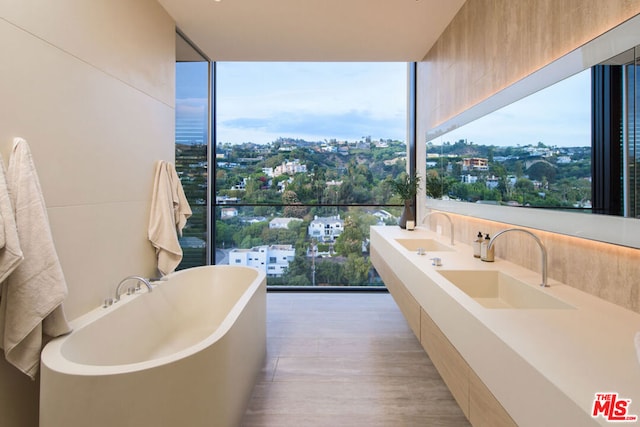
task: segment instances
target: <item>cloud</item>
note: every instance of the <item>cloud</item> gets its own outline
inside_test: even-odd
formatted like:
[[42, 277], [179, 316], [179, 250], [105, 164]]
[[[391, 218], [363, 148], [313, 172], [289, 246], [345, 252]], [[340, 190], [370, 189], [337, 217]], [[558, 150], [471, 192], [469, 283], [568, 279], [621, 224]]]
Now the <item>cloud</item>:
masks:
[[321, 140], [334, 138], [352, 140], [367, 136], [404, 140], [406, 135], [406, 64], [396, 63], [219, 63], [218, 68], [218, 92], [217, 97], [218, 141], [238, 143], [251, 141], [261, 143], [271, 142], [280, 137], [302, 138], [312, 140]]
[[278, 135], [283, 136], [313, 138], [315, 140], [332, 139], [330, 138], [352, 140], [367, 136], [371, 136], [375, 138], [390, 138], [394, 136], [402, 135], [405, 131], [403, 118], [393, 117], [374, 117], [373, 112], [360, 110], [352, 110], [344, 113], [300, 113], [291, 111], [287, 112], [282, 111], [268, 117], [244, 117], [227, 120], [218, 124], [220, 132], [232, 130], [239, 131], [243, 130], [260, 131], [264, 132], [266, 136]]
[[436, 142], [452, 142], [463, 139], [484, 145], [509, 146], [536, 144], [542, 141], [545, 145], [570, 146], [591, 146], [591, 138], [590, 71], [588, 70], [544, 89], [438, 138]]

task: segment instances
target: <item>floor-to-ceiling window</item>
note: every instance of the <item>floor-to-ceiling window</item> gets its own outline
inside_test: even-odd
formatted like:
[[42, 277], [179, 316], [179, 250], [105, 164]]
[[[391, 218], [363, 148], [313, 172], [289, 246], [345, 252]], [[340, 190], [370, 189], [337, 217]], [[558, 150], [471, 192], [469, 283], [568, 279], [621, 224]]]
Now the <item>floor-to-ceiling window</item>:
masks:
[[212, 221], [215, 226], [215, 260], [217, 264], [250, 265], [266, 270], [269, 286], [327, 287], [362, 286], [384, 286], [369, 263], [368, 252], [369, 226], [377, 224], [396, 224], [401, 211], [400, 202], [385, 181], [404, 173], [407, 167], [406, 126], [407, 65], [403, 63], [216, 63], [216, 132]]
[[407, 168], [406, 123], [407, 67], [405, 63], [215, 63], [210, 61], [178, 33], [176, 73], [176, 167], [193, 212], [179, 241], [185, 255], [179, 269], [211, 263], [249, 265], [265, 270], [270, 286], [303, 286], [343, 287], [383, 286], [368, 259], [369, 225], [396, 224], [403, 205], [386, 182], [404, 173]]
[[629, 217], [640, 218], [640, 102], [640, 47], [633, 48], [633, 58], [625, 67], [625, 101], [627, 122], [626, 129], [625, 147], [623, 151], [624, 155], [624, 161], [625, 209], [625, 214]]
[[207, 264], [207, 256], [208, 228], [207, 224], [208, 212], [207, 206], [208, 196], [208, 151], [210, 106], [210, 72], [211, 64], [178, 34], [177, 39], [176, 83], [175, 126], [175, 165], [187, 198], [193, 213], [184, 229], [179, 241], [183, 251], [183, 259], [177, 269], [182, 269]]
[[640, 157], [638, 150], [638, 128], [640, 121], [638, 105], [640, 82], [638, 78], [638, 63], [640, 55], [640, 49], [636, 47], [620, 54], [593, 69], [594, 115], [594, 200], [598, 202], [595, 206], [599, 207], [599, 213], [618, 215], [640, 219], [640, 182], [638, 172]]

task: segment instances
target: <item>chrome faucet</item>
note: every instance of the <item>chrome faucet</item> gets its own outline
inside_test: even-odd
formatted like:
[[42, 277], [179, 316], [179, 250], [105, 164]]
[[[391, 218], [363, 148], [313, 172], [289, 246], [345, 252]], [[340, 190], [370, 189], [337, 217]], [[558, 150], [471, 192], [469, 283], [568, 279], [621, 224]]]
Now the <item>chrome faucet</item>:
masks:
[[122, 285], [126, 282], [130, 280], [135, 280], [139, 282], [141, 282], [147, 287], [148, 291], [148, 292], [152, 292], [152, 286], [148, 280], [142, 277], [133, 275], [135, 276], [129, 276], [123, 279], [117, 286], [115, 292], [115, 297], [114, 302], [118, 302], [120, 299], [120, 292]]
[[542, 282], [539, 286], [545, 287], [549, 287], [547, 280], [547, 252], [545, 247], [543, 243], [538, 236], [531, 232], [527, 230], [518, 228], [509, 228], [501, 231], [494, 235], [490, 240], [489, 244], [488, 249], [492, 248], [496, 238], [505, 233], [513, 231], [521, 232], [530, 235], [536, 242], [540, 248], [541, 252], [542, 270]]
[[450, 224], [450, 243], [453, 247], [454, 243], [454, 224], [450, 216], [447, 214], [443, 212], [437, 211], [433, 211], [424, 216], [421, 223], [423, 224], [427, 217], [438, 214], [443, 216], [447, 218]]

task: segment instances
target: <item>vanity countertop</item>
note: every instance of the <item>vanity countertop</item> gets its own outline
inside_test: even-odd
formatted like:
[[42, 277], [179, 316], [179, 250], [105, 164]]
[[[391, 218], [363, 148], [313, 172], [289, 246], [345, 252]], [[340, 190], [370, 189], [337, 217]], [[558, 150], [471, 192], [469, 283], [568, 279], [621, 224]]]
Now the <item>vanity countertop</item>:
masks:
[[[473, 258], [472, 246], [456, 242], [451, 251], [428, 251], [423, 255], [402, 245], [397, 239], [433, 239], [449, 246], [449, 239], [421, 227], [411, 232], [394, 226], [371, 226], [371, 248], [381, 254], [415, 299], [429, 315], [519, 425], [581, 425], [611, 425], [603, 416], [591, 417], [596, 393], [618, 393], [618, 399], [631, 399], [627, 414], [640, 416], [640, 365], [634, 344], [635, 334], [640, 331], [640, 315], [549, 278], [549, 288], [540, 288], [541, 271], [532, 271], [498, 258], [492, 263]], [[572, 306], [566, 309], [537, 309], [486, 308], [439, 274], [437, 270], [500, 270]], [[432, 265], [434, 256], [442, 260], [442, 266]]]

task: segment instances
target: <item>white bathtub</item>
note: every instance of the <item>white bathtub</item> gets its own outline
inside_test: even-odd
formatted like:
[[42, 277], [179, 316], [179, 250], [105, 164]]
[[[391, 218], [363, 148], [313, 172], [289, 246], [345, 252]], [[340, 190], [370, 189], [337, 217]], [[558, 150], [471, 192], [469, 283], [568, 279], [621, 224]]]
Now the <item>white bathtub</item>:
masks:
[[168, 276], [168, 281], [156, 282], [153, 292], [121, 297], [121, 301], [107, 308], [99, 308], [72, 322], [74, 330], [70, 335], [53, 340], [43, 349], [41, 372], [40, 427], [84, 427], [239, 426], [258, 375], [262, 368], [266, 350], [266, 281], [264, 273], [249, 267], [209, 266], [183, 270]]

